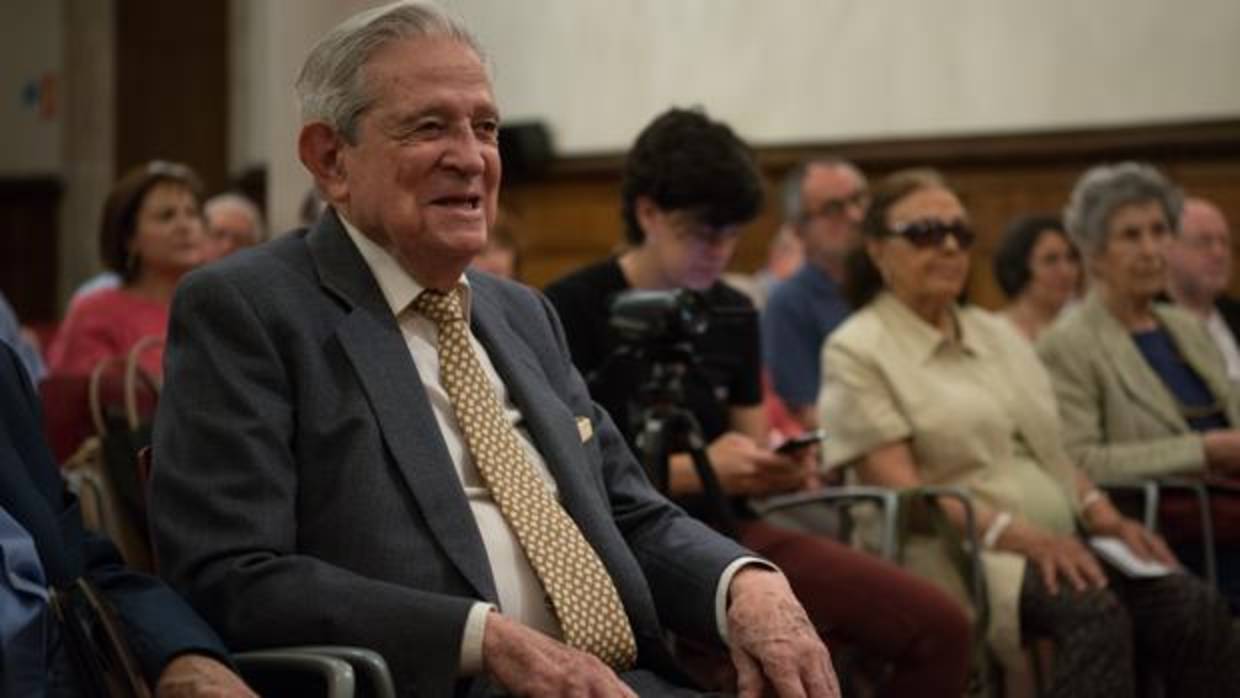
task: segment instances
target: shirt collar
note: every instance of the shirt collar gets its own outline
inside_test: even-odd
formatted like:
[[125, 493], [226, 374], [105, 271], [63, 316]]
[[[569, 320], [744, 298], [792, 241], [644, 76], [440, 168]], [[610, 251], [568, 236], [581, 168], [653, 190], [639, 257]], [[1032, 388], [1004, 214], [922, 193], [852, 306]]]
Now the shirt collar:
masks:
[[802, 264], [801, 268], [797, 273], [805, 279], [811, 285], [821, 290], [828, 291], [833, 293], [838, 292], [839, 287], [836, 281], [824, 270], [816, 264], [807, 261]]
[[985, 354], [984, 346], [977, 342], [977, 330], [973, 327], [967, 314], [962, 312], [958, 305], [953, 304], [950, 311], [957, 328], [958, 342], [949, 339], [937, 328], [928, 323], [887, 290], [873, 301], [876, 310], [883, 319], [886, 326], [894, 330], [896, 335], [913, 349], [919, 362], [925, 363], [939, 352], [958, 345], [964, 352], [980, 356]]
[[[402, 267], [393, 255], [362, 233], [348, 220], [337, 212], [344, 229], [358, 250], [377, 282], [384, 297], [394, 316], [399, 316], [426, 288]], [[457, 285], [460, 292], [461, 307], [466, 322], [470, 320], [471, 293], [467, 277], [462, 273]]]

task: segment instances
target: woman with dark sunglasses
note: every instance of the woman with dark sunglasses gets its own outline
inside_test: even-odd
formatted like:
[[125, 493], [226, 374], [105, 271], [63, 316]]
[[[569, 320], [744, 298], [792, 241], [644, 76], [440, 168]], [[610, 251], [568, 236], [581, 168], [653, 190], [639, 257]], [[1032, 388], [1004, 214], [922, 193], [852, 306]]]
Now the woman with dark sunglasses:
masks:
[[[974, 537], [969, 541], [961, 502], [944, 498], [927, 520], [941, 525], [911, 525], [904, 551], [905, 565], [970, 604], [962, 546], [978, 548], [988, 587], [987, 606], [973, 610], [988, 619], [987, 644], [1002, 666], [1009, 689], [1022, 696], [1029, 680], [1024, 641], [1032, 637], [1052, 639], [1055, 649], [1046, 683], [1048, 696], [1134, 696], [1137, 668], [1156, 670], [1178, 696], [1240, 695], [1240, 648], [1222, 599], [1199, 580], [1177, 572], [1178, 565], [1160, 537], [1122, 515], [1072, 462], [1062, 447], [1058, 414], [1050, 382], [1031, 345], [1001, 318], [959, 303], [969, 272], [968, 250], [974, 239], [964, 207], [938, 174], [927, 170], [900, 171], [878, 184], [862, 227], [864, 244], [854, 261], [848, 289], [857, 310], [829, 339], [824, 350], [824, 381], [819, 404], [825, 462], [832, 467], [850, 466], [849, 476], [864, 483], [902, 489], [928, 485], [956, 486], [968, 494], [975, 514]], [[1097, 559], [1077, 533], [1115, 538], [1135, 559], [1163, 566], [1167, 574], [1137, 581]], [[860, 520], [858, 527], [865, 538], [871, 522]]]
[[[1083, 253], [1093, 279], [1091, 294], [1040, 339], [1038, 349], [1049, 370], [1064, 418], [1066, 449], [1091, 476], [1109, 480], [1174, 476], [1207, 478], [1220, 489], [1211, 499], [1220, 587], [1234, 609], [1240, 609], [1240, 496], [1235, 492], [1240, 476], [1240, 396], [1227, 376], [1224, 362], [1200, 318], [1181, 308], [1160, 301], [1166, 284], [1166, 255], [1175, 235], [1183, 201], [1181, 193], [1155, 167], [1128, 162], [1092, 168], [1079, 179], [1065, 213], [1068, 230]], [[1167, 490], [1160, 499], [1160, 527], [1189, 567], [1200, 572], [1204, 568], [1200, 514], [1194, 494]]]

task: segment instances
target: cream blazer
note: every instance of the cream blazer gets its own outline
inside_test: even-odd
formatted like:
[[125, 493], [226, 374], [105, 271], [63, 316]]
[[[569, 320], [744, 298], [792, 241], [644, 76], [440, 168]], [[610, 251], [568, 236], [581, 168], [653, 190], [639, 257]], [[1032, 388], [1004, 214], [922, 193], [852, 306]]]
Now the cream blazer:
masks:
[[[1191, 429], [1177, 407], [1176, 399], [1138, 349], [1129, 332], [1104, 305], [1097, 290], [1069, 311], [1039, 338], [1037, 349], [1051, 376], [1060, 409], [1065, 449], [1091, 477], [1101, 481], [1200, 472], [1205, 465], [1202, 437]], [[1165, 304], [1153, 305], [1158, 322], [1166, 328], [1185, 361], [1200, 376], [1221, 403], [1231, 426], [1240, 427], [1240, 408], [1236, 391], [1228, 380], [1222, 358], [1200, 320], [1187, 311]]]

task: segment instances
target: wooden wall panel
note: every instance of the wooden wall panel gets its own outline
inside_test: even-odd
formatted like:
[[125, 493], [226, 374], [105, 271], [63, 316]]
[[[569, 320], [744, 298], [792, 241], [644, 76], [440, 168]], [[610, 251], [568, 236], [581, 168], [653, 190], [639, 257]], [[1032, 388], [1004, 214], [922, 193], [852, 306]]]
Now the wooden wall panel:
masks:
[[62, 188], [59, 178], [0, 179], [0, 288], [23, 324], [44, 324], [56, 320], [56, 306], [58, 209]]
[[[966, 201], [981, 237], [975, 249], [970, 291], [975, 301], [991, 308], [1003, 303], [992, 276], [990, 259], [1002, 227], [1017, 214], [1037, 212], [1060, 212], [1077, 177], [1091, 164], [1126, 159], [1147, 160], [1161, 167], [1187, 191], [1215, 200], [1235, 226], [1240, 223], [1240, 120], [1203, 123], [1035, 134], [884, 141], [759, 149], [758, 158], [767, 181], [768, 206], [741, 239], [732, 269], [751, 272], [764, 263], [767, 244], [779, 225], [778, 184], [786, 172], [804, 158], [833, 152], [853, 160], [874, 180], [904, 166], [932, 166], [941, 170]], [[618, 191], [622, 160], [621, 156], [561, 159], [543, 180], [506, 187], [504, 202], [520, 214], [524, 248], [523, 271], [526, 281], [538, 287], [615, 249], [622, 239]], [[1233, 289], [1240, 293], [1240, 272]]]
[[189, 165], [201, 175], [209, 193], [223, 189], [227, 183], [229, 91], [228, 86], [228, 2], [168, 2], [164, 0], [116, 0], [116, 166], [118, 176], [137, 164], [153, 159], [175, 160]]

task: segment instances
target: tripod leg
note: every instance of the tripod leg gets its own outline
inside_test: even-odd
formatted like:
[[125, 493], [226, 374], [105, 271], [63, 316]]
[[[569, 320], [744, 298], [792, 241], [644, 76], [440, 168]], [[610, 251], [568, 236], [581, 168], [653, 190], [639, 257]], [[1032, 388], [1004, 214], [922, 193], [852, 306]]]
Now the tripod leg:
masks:
[[668, 450], [668, 441], [664, 432], [664, 423], [660, 421], [654, 421], [646, 425], [638, 440], [641, 447], [641, 462], [649, 479], [659, 492], [668, 495], [669, 463], [670, 454]]
[[735, 517], [730, 501], [720, 484], [704, 447], [700, 439], [691, 439], [690, 454], [692, 458], [695, 470], [701, 480], [703, 489], [716, 529], [735, 540], [737, 533], [737, 529]]

